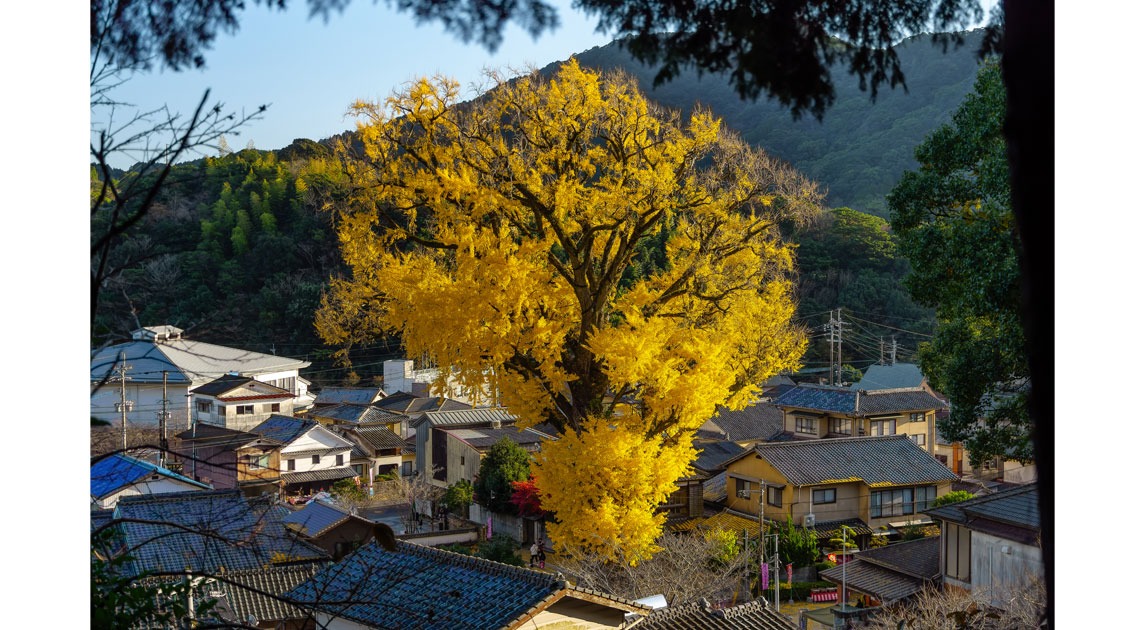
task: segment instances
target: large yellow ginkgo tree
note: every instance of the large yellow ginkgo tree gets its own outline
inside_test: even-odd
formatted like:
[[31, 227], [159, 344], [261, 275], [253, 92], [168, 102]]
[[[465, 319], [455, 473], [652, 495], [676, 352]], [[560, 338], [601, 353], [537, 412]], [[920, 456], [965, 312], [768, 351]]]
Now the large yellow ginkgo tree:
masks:
[[357, 102], [358, 141], [343, 151], [349, 192], [337, 204], [339, 239], [351, 277], [333, 279], [317, 316], [317, 328], [329, 343], [348, 344], [398, 332], [408, 356], [427, 356], [474, 395], [484, 392], [519, 418], [519, 427], [548, 421], [560, 431], [560, 438], [543, 446], [533, 466], [543, 508], [556, 514], [548, 533], [558, 549], [593, 551], [622, 562], [636, 563], [654, 553], [665, 515], [656, 511], [694, 461], [693, 433], [721, 405], [740, 409], [759, 393], [759, 384], [781, 370], [796, 368], [806, 344], [805, 332], [793, 322], [793, 251], [780, 237], [778, 223], [817, 212], [822, 195], [814, 184], [785, 164], [740, 141], [707, 112], [697, 110], [685, 119], [646, 100], [628, 75], [594, 73], [571, 60], [549, 78], [537, 73], [502, 82], [473, 102], [461, 102], [457, 83], [443, 78], [417, 80], [382, 103]]

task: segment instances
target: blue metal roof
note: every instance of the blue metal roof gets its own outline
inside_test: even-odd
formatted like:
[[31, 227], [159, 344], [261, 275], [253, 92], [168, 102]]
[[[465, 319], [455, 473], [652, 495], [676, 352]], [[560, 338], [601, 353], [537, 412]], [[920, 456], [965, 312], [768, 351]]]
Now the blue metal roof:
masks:
[[315, 602], [314, 607], [327, 613], [375, 627], [409, 630], [488, 630], [503, 627], [564, 586], [549, 574], [399, 541], [396, 551], [390, 552], [371, 542], [287, 593], [285, 597], [298, 601]]
[[211, 489], [208, 485], [195, 481], [152, 463], [131, 457], [122, 453], [116, 453], [92, 464], [90, 471], [91, 496], [100, 499], [118, 490], [154, 475], [159, 475], [205, 489]]

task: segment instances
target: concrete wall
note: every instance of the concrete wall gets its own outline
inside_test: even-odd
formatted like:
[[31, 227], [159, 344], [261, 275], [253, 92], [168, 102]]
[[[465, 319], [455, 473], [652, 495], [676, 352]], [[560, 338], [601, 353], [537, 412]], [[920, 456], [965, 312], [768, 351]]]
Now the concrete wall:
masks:
[[971, 532], [971, 585], [974, 592], [984, 594], [991, 598], [991, 603], [998, 606], [1004, 605], [1010, 592], [1027, 584], [1036, 576], [1042, 576], [1042, 554], [1039, 548], [1022, 544], [995, 536], [978, 532]]
[[492, 512], [475, 503], [470, 505], [469, 520], [482, 525], [487, 525], [489, 517], [492, 517], [494, 535], [501, 534], [508, 536], [518, 542], [524, 542], [525, 536], [523, 530], [523, 519], [515, 515]]

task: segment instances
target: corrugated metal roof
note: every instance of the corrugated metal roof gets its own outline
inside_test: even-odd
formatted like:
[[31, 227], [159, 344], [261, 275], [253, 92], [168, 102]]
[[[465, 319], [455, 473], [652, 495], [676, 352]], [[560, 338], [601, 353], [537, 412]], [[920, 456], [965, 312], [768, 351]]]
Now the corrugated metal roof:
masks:
[[437, 411], [423, 412], [412, 422], [415, 426], [427, 421], [433, 426], [455, 426], [491, 424], [495, 422], [508, 423], [514, 423], [516, 418], [503, 409], [499, 408], [479, 408], [477, 409], [469, 409], [449, 411]]
[[754, 451], [778, 470], [788, 481], [796, 485], [818, 484], [844, 480], [860, 480], [869, 485], [885, 484], [892, 485], [905, 485], [953, 481], [959, 477], [918, 446], [906, 435], [823, 439], [757, 444]]
[[168, 384], [186, 384], [192, 382], [207, 382], [231, 372], [248, 375], [301, 369], [310, 366], [309, 362], [291, 358], [183, 339], [174, 339], [157, 342], [145, 341], [134, 341], [113, 345], [98, 352], [91, 362], [91, 380], [100, 380], [112, 369], [121, 351], [126, 354], [126, 362], [131, 366], [126, 373], [135, 382], [162, 382], [162, 370], [168, 370]]
[[90, 476], [91, 496], [97, 499], [101, 499], [125, 487], [157, 475], [181, 482], [197, 488], [209, 490], [210, 486], [193, 480], [152, 463], [135, 458], [122, 453], [115, 453], [92, 464], [90, 468]]
[[375, 449], [401, 449], [406, 446], [406, 442], [402, 438], [386, 427], [360, 427], [349, 430], [360, 437]]
[[653, 611], [640, 621], [637, 627], [647, 630], [743, 630], [747, 629], [770, 630], [796, 630], [797, 626], [785, 616], [779, 613], [767, 603], [766, 598], [762, 597], [754, 601], [723, 609], [714, 609], [705, 598], [695, 602], [662, 608]]
[[367, 405], [345, 403], [332, 406], [314, 409], [309, 413], [310, 417], [332, 420], [337, 422], [368, 425], [373, 424], [382, 424], [398, 422], [407, 417], [402, 414]]
[[454, 429], [444, 430], [450, 436], [461, 440], [475, 449], [480, 451], [491, 447], [505, 437], [518, 445], [538, 445], [543, 442], [554, 439], [546, 434], [528, 429], [518, 429], [514, 427], [496, 428], [476, 428]]

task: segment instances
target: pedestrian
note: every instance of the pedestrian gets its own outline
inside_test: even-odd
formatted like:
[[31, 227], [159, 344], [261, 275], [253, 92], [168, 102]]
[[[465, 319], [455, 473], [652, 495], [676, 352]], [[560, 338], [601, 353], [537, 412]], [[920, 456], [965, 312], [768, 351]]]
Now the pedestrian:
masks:
[[538, 553], [539, 567], [544, 570], [545, 567], [545, 551], [544, 542], [543, 538], [538, 546]]
[[539, 550], [537, 542], [533, 542], [530, 548], [530, 566], [531, 568], [535, 566], [538, 560]]

